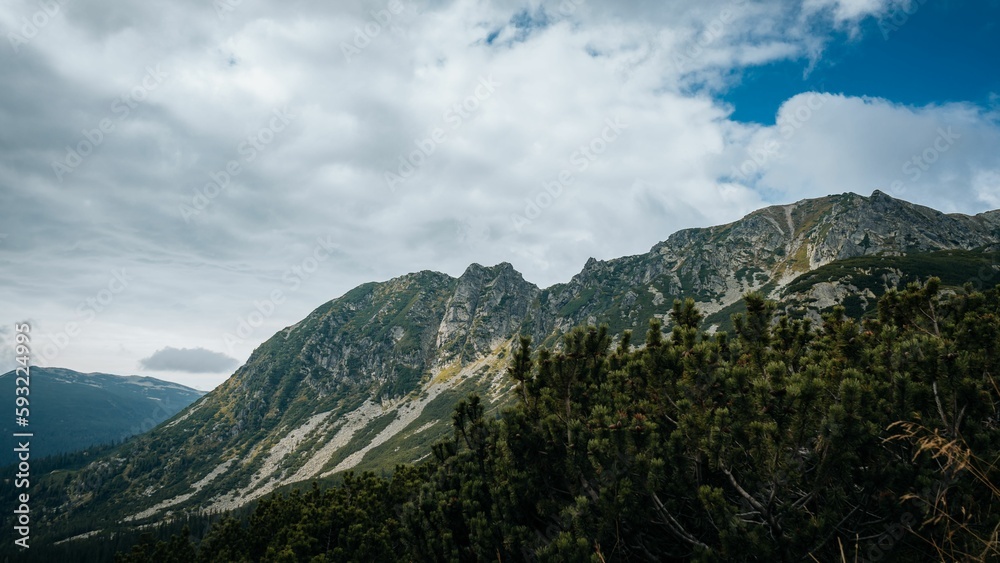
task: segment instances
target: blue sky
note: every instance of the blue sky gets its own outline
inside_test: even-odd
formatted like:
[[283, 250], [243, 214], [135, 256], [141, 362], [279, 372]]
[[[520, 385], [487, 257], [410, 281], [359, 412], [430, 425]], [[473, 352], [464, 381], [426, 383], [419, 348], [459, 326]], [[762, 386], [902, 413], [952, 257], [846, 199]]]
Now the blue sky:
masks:
[[[12, 366], [11, 326], [25, 320], [33, 322], [38, 364], [109, 373], [153, 375], [208, 390], [218, 384], [264, 340], [359, 284], [428, 269], [459, 276], [470, 263], [509, 263], [542, 288], [571, 279], [588, 260], [642, 253], [680, 229], [727, 223], [763, 206], [850, 191], [868, 196], [874, 189], [947, 212], [976, 213], [1000, 207], [999, 0], [489, 0], [349, 0], [333, 3], [182, 0], [146, 3], [92, 0], [85, 3], [4, 2], [0, 13], [0, 289], [0, 365]], [[925, 154], [934, 158], [931, 167], [912, 164]]]
[[741, 72], [741, 80], [720, 97], [734, 106], [732, 119], [773, 125], [777, 108], [788, 98], [804, 90], [811, 90], [883, 98], [897, 103], [916, 106], [949, 102], [971, 102], [987, 107], [1000, 104], [1000, 3], [995, 0], [927, 0], [906, 6], [898, 5], [883, 16], [863, 19], [857, 29], [836, 34], [819, 61], [812, 61], [806, 57], [747, 68]]

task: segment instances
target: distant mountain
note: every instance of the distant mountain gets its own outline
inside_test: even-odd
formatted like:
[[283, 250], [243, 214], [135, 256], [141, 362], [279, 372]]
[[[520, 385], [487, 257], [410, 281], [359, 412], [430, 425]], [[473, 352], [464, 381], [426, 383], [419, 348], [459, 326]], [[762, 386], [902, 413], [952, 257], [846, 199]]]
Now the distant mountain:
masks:
[[159, 521], [178, 510], [230, 510], [287, 484], [331, 476], [352, 468], [387, 469], [428, 457], [431, 443], [450, 432], [451, 413], [458, 399], [475, 390], [493, 410], [506, 403], [512, 383], [504, 376], [517, 335], [529, 334], [536, 344], [557, 345], [560, 337], [576, 325], [606, 323], [617, 339], [626, 330], [636, 331], [640, 343], [651, 318], [660, 318], [669, 332], [673, 300], [692, 296], [706, 316], [704, 330], [725, 330], [744, 293], [758, 290], [794, 314], [818, 318], [819, 313], [841, 303], [871, 315], [876, 298], [886, 290], [929, 275], [940, 275], [948, 286], [997, 284], [1000, 210], [971, 216], [942, 213], [876, 192], [869, 197], [843, 194], [762, 209], [728, 225], [679, 231], [644, 254], [605, 261], [590, 260], [569, 282], [542, 289], [524, 280], [509, 263], [488, 267], [473, 264], [458, 278], [426, 270], [384, 282], [364, 284], [318, 308], [300, 322], [265, 341], [228, 381], [170, 420], [75, 474], [63, 494], [43, 501], [64, 525], [61, 537], [94, 531], [93, 515], [128, 525]]
[[[115, 442], [150, 429], [200, 398], [204, 392], [149, 377], [131, 376], [126, 377], [99, 373], [80, 373], [68, 369], [32, 367], [30, 382], [30, 411], [29, 428], [16, 427], [14, 415], [0, 417], [3, 445], [0, 464], [5, 465], [16, 462], [12, 432], [27, 432], [34, 433], [30, 446], [31, 456], [38, 457], [81, 450], [93, 445]], [[14, 397], [15, 375], [13, 371], [0, 376], [0, 393], [6, 397]]]

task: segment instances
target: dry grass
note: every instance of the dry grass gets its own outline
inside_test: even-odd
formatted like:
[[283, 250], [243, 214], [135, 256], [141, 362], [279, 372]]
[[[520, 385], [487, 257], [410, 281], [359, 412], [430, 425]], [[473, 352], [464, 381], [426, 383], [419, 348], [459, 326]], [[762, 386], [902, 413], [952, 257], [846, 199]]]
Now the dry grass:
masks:
[[942, 561], [970, 561], [977, 562], [996, 561], [1000, 556], [1000, 524], [985, 535], [980, 529], [977, 514], [963, 506], [953, 506], [949, 499], [949, 493], [953, 485], [964, 479], [973, 479], [988, 490], [992, 498], [983, 501], [1000, 503], [1000, 488], [990, 480], [989, 475], [996, 469], [997, 461], [988, 464], [974, 454], [963, 438], [947, 436], [939, 429], [929, 429], [918, 423], [901, 421], [893, 424], [888, 429], [897, 431], [886, 440], [907, 441], [915, 446], [914, 459], [926, 454], [939, 464], [940, 484], [929, 499], [913, 493], [902, 497], [902, 501], [914, 501], [925, 506], [928, 516], [923, 525], [941, 530], [937, 537], [919, 537], [930, 545]]

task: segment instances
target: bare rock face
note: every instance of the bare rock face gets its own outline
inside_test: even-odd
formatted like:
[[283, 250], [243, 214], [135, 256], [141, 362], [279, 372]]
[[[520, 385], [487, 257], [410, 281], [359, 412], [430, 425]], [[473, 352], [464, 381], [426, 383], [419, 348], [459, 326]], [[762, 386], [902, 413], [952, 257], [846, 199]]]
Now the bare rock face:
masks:
[[444, 315], [438, 327], [436, 345], [441, 354], [441, 360], [461, 359], [465, 361], [472, 361], [489, 353], [519, 329], [540, 292], [537, 286], [529, 283], [507, 262], [488, 269], [478, 264], [472, 264], [458, 280], [454, 292], [447, 302]]
[[813, 263], [820, 264], [835, 260], [864, 255], [897, 254], [908, 252], [953, 249], [969, 249], [996, 243], [996, 225], [990, 216], [947, 215], [932, 209], [893, 198], [876, 190], [869, 199], [858, 196], [844, 196], [835, 213], [821, 219], [814, 230], [808, 234], [817, 241], [811, 256]]
[[364, 384], [394, 387], [394, 383], [414, 372], [421, 373], [431, 365], [435, 347], [432, 327], [443, 313], [443, 301], [454, 287], [454, 280], [443, 274], [432, 272], [422, 272], [401, 277], [382, 284], [373, 284], [365, 291], [359, 292], [346, 308], [335, 302], [331, 310], [317, 319], [318, 329], [308, 338], [302, 351], [309, 359], [306, 376], [328, 392], [331, 384]]

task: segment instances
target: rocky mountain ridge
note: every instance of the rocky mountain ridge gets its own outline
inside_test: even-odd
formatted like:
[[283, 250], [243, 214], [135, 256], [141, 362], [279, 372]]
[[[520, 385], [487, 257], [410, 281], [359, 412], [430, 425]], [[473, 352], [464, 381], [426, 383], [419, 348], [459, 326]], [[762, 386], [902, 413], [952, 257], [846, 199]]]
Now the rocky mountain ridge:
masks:
[[[869, 263], [798, 288], [795, 281], [846, 260], [885, 260], [917, 254], [959, 252], [993, 277], [997, 269], [994, 251], [1000, 243], [1000, 211], [971, 216], [948, 215], [876, 192], [870, 197], [844, 194], [762, 209], [728, 225], [679, 231], [644, 254], [603, 261], [591, 260], [569, 282], [542, 289], [528, 282], [507, 262], [490, 268], [473, 264], [458, 278], [427, 271], [363, 285], [319, 307], [305, 319], [263, 343], [229, 380], [176, 417], [79, 472], [65, 496], [48, 502], [54, 523], [63, 523], [66, 535], [91, 531], [80, 515], [97, 513], [117, 522], [149, 523], [183, 510], [232, 509], [286, 485], [332, 475], [354, 468], [392, 469], [393, 464], [415, 462], [428, 455], [430, 444], [448, 432], [452, 405], [468, 392], [478, 392], [495, 409], [504, 403], [510, 385], [504, 376], [510, 350], [518, 334], [530, 334], [536, 344], [556, 345], [561, 335], [578, 324], [607, 323], [615, 336], [626, 330], [644, 332], [651, 317], [667, 320], [674, 299], [692, 296], [707, 315], [705, 330], [722, 328], [746, 291], [760, 291], [774, 299], [816, 311], [860, 292], [840, 291], [841, 280], [872, 267]], [[896, 284], [906, 279], [905, 265], [895, 264]], [[810, 292], [821, 283], [831, 284], [817, 297]], [[933, 264], [950, 264], [947, 253]]]

